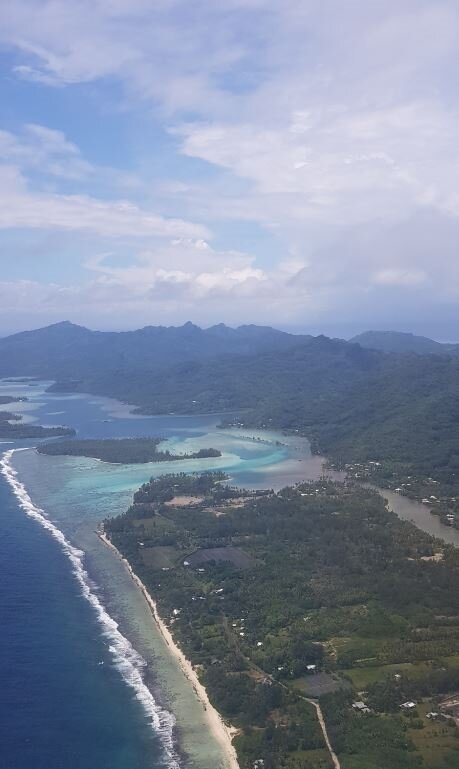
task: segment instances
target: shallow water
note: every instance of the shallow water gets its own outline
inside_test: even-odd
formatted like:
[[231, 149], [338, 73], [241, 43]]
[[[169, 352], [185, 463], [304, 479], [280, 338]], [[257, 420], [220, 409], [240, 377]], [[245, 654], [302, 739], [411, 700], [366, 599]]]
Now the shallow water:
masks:
[[[12, 405], [11, 410], [19, 410], [30, 420], [49, 425], [68, 424], [76, 429], [80, 437], [160, 436], [168, 439], [168, 449], [187, 452], [204, 447], [219, 448], [222, 458], [142, 465], [112, 465], [91, 459], [40, 455], [32, 448], [14, 453], [9, 462], [19, 484], [16, 501], [1, 479], [0, 524], [21, 520], [29, 547], [40, 554], [40, 545], [55, 553], [67, 575], [54, 588], [58, 598], [79, 618], [79, 632], [86, 646], [83, 661], [61, 635], [56, 615], [47, 623], [49, 637], [65, 645], [60, 654], [68, 661], [68, 676], [82, 665], [81, 676], [91, 691], [103, 691], [96, 702], [89, 693], [66, 711], [62, 704], [69, 686], [64, 670], [54, 677], [52, 661], [43, 655], [45, 680], [53, 678], [55, 690], [50, 702], [60, 701], [59, 729], [59, 738], [49, 740], [42, 763], [49, 769], [60, 767], [144, 769], [171, 765], [178, 759], [171, 754], [171, 735], [182, 765], [210, 769], [225, 765], [221, 750], [209, 731], [204, 710], [170, 654], [151, 617], [149, 608], [120, 561], [103, 545], [94, 530], [102, 518], [125, 511], [137, 487], [153, 475], [179, 471], [226, 470], [235, 484], [250, 487], [279, 487], [306, 477], [317, 478], [322, 472], [322, 460], [311, 456], [307, 440], [268, 433], [218, 430], [219, 417], [144, 417], [130, 414], [129, 408], [109, 399], [80, 395], [63, 396], [45, 393], [45, 385], [32, 389], [23, 384], [0, 383], [0, 392], [28, 396], [30, 401]], [[43, 724], [40, 693], [19, 671], [15, 686], [30, 702], [31, 750], [39, 746]], [[28, 751], [15, 742], [11, 744], [6, 767], [21, 769], [30, 764]], [[79, 735], [94, 735], [94, 739], [84, 739], [62, 764], [62, 741], [74, 742], [75, 709], [78, 713]], [[84, 585], [58, 548], [72, 556], [74, 546], [84, 553], [77, 570], [86, 570]], [[33, 667], [36, 632], [33, 615], [26, 631], [30, 646], [26, 656]], [[98, 722], [93, 711], [95, 704], [106, 729], [118, 735], [112, 746], [107, 743], [103, 727], [95, 731], [90, 725]], [[43, 572], [47, 575], [47, 558], [34, 573], [37, 588], [44, 587]], [[156, 705], [140, 694], [139, 673], [148, 684]], [[116, 716], [118, 704], [129, 730], [120, 728]], [[27, 441], [1, 445], [3, 450], [27, 446]], [[15, 600], [20, 601], [25, 588], [19, 580]], [[119, 692], [103, 686], [107, 675]], [[5, 639], [4, 659], [11, 658], [11, 649]], [[15, 595], [10, 586], [3, 598], [8, 602]], [[17, 630], [12, 620], [10, 641], [13, 645]], [[44, 520], [39, 520], [34, 508], [44, 510]], [[9, 719], [15, 723], [18, 714], [13, 707]], [[177, 723], [172, 729], [168, 714], [173, 713]], [[110, 699], [111, 707], [105, 707], [105, 696]], [[84, 665], [91, 662], [85, 678]], [[88, 603], [88, 588], [94, 601]], [[36, 612], [42, 612], [38, 599]], [[24, 512], [36, 518], [26, 519]]]

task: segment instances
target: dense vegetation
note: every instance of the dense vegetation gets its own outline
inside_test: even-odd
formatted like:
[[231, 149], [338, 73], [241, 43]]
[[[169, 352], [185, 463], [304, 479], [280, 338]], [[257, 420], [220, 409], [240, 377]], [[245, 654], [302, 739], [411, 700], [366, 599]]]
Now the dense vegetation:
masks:
[[124, 438], [122, 439], [93, 439], [61, 441], [40, 445], [37, 449], [39, 453], [55, 456], [59, 455], [78, 456], [97, 458], [106, 462], [127, 464], [155, 462], [165, 462], [175, 460], [198, 459], [217, 457], [221, 457], [221, 451], [214, 449], [203, 449], [187, 454], [174, 454], [166, 450], [161, 451], [157, 448], [161, 438]]
[[152, 372], [140, 377], [134, 372], [124, 372], [112, 383], [104, 376], [94, 378], [90, 388], [136, 404], [145, 413], [177, 413], [236, 412], [246, 425], [265, 426], [298, 431], [312, 439], [314, 449], [339, 462], [375, 460], [402, 463], [414, 473], [432, 475], [433, 471], [455, 472], [459, 470], [459, 360], [444, 356], [388, 355], [338, 341], [319, 337], [291, 349], [264, 353], [248, 357], [227, 355], [210, 361], [191, 361], [158, 373]]
[[201, 360], [218, 356], [221, 352], [245, 355], [253, 355], [262, 350], [283, 349], [298, 343], [304, 337], [296, 336], [270, 328], [248, 325], [233, 329], [221, 324], [204, 330], [188, 322], [180, 327], [146, 327], [135, 331], [117, 332], [105, 332], [95, 331], [67, 322], [63, 322], [32, 331], [23, 332], [0, 339], [0, 377], [25, 376], [65, 380], [71, 380], [74, 386], [91, 391], [91, 383], [99, 380], [116, 387], [114, 373], [158, 371], [186, 360]]
[[[361, 487], [320, 481], [274, 492], [242, 492], [227, 486], [221, 473], [197, 476], [173, 475], [150, 481], [136, 493], [133, 504], [123, 516], [104, 522], [107, 533], [157, 599], [160, 610], [186, 654], [197, 667], [215, 706], [242, 731], [235, 741], [242, 769], [250, 769], [261, 758], [266, 768], [325, 769], [330, 763], [309, 697], [319, 696], [343, 769], [456, 769], [459, 765], [459, 744], [454, 719], [430, 722], [426, 713], [439, 709], [438, 697], [459, 688], [459, 554], [388, 511], [381, 497]], [[190, 563], [190, 555], [215, 548], [223, 555], [214, 561]], [[370, 712], [358, 713], [351, 704], [363, 698]], [[412, 713], [399, 708], [408, 698], [417, 701]], [[242, 552], [251, 558], [241, 568], [236, 554]]]
[[[115, 396], [138, 404], [145, 413], [204, 413], [208, 411], [234, 411], [245, 425], [266, 426], [298, 431], [312, 439], [314, 449], [340, 462], [375, 460], [401, 463], [418, 474], [432, 475], [433, 470], [454, 473], [459, 469], [459, 360], [445, 356], [387, 355], [342, 342], [319, 337], [292, 349], [261, 354], [247, 358], [227, 356], [210, 361], [193, 361], [144, 378], [128, 373], [117, 379]], [[93, 384], [99, 392], [106, 389], [107, 383], [101, 380]]]
[[[379, 334], [380, 344], [388, 349], [440, 350], [441, 354], [388, 353], [325, 337], [302, 337], [253, 326], [233, 330], [221, 325], [204, 331], [189, 323], [180, 328], [147, 328], [135, 332], [101, 333], [64, 323], [0, 340], [0, 374], [25, 374], [58, 378], [55, 390], [92, 392], [112, 396], [135, 404], [144, 414], [230, 412], [232, 422], [295, 431], [310, 437], [314, 451], [324, 453], [336, 465], [378, 461], [383, 469], [374, 480], [395, 488], [406, 482], [407, 494], [413, 476], [422, 484], [429, 476], [440, 483], [443, 500], [437, 512], [442, 515], [450, 513], [459, 497], [459, 359], [450, 347], [405, 334]], [[375, 332], [359, 337], [361, 344], [375, 344]]]
[[147, 328], [136, 332], [108, 333], [94, 332], [66, 323], [0, 340], [0, 375], [25, 374], [52, 377], [61, 380], [56, 389], [87, 391], [109, 395], [134, 404], [145, 413], [175, 413], [236, 412], [246, 424], [273, 426], [301, 432], [312, 438], [315, 450], [322, 451], [338, 462], [375, 460], [399, 463], [419, 474], [432, 475], [432, 469], [452, 473], [458, 469], [459, 417], [459, 358], [446, 355], [387, 354], [338, 340], [296, 336], [253, 326], [233, 330], [221, 325], [204, 331], [191, 324], [178, 328]]

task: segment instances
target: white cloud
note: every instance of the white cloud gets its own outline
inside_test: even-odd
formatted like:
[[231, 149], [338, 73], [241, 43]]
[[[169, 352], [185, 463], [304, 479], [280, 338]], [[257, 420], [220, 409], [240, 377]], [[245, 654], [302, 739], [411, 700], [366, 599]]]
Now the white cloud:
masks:
[[130, 237], [135, 239], [140, 238], [165, 237], [208, 237], [209, 233], [206, 227], [179, 219], [163, 217], [124, 200], [110, 201], [98, 199], [87, 195], [52, 194], [30, 190], [24, 178], [16, 167], [4, 165], [0, 167], [0, 229], [48, 229], [93, 232], [108, 238]]
[[14, 134], [8, 131], [0, 130], [0, 162], [15, 163], [21, 168], [31, 170], [37, 170], [42, 174], [72, 180], [84, 179], [90, 176], [94, 169], [82, 156], [78, 147], [72, 142], [68, 141], [63, 132], [40, 125], [34, 124], [26, 124], [20, 134]]
[[[135, 196], [135, 202], [93, 192], [106, 171], [92, 167], [62, 132], [32, 124], [18, 134], [0, 133], [0, 155], [6, 176], [0, 191], [0, 227], [44, 228], [97, 233], [102, 238], [126, 238], [125, 267], [113, 266], [108, 259], [91, 261], [90, 280], [74, 301], [99, 304], [102, 293], [109, 308], [115, 301], [144, 317], [153, 304], [172, 316], [172, 312], [267, 320], [324, 318], [331, 311], [344, 317], [389, 312], [387, 298], [398, 292], [408, 297], [403, 312], [416, 314], [426, 302], [455, 301], [458, 282], [456, 248], [459, 216], [458, 173], [459, 97], [454, 79], [458, 64], [459, 9], [453, 0], [372, 0], [283, 0], [222, 0], [216, 4], [205, 0], [111, 0], [4, 0], [1, 11], [0, 45], [12, 53], [12, 73], [42, 88], [90, 83], [103, 102], [105, 82], [121, 84], [126, 112], [132, 107], [169, 129], [177, 154], [172, 149], [163, 166], [178, 169], [177, 178], [160, 179], [149, 169], [118, 197]], [[261, 238], [257, 257], [231, 249], [231, 242], [241, 242], [250, 222], [269, 232], [276, 256], [264, 257]], [[221, 250], [207, 246], [208, 229], [192, 222], [210, 221]], [[137, 238], [163, 238], [137, 257]], [[173, 211], [170, 220], [149, 210]], [[153, 153], [147, 141], [138, 154]], [[60, 288], [50, 292], [58, 303]]]
[[433, 216], [374, 231], [372, 227], [334, 243], [327, 249], [302, 259], [300, 250], [268, 268], [260, 268], [249, 254], [232, 251], [218, 251], [201, 239], [176, 238], [123, 260], [117, 252], [97, 256], [86, 261], [87, 279], [77, 284], [62, 283], [42, 284], [30, 281], [4, 283], [0, 287], [0, 317], [3, 325], [15, 323], [22, 326], [31, 306], [40, 323], [50, 322], [64, 317], [96, 327], [140, 326], [149, 323], [176, 324], [191, 319], [204, 325], [220, 320], [234, 325], [254, 321], [277, 325], [301, 325], [312, 330], [329, 330], [336, 335], [359, 330], [371, 324], [409, 329], [420, 307], [424, 318], [439, 319], [438, 307], [450, 317], [449, 328], [455, 315], [459, 295], [459, 263], [455, 257], [459, 233], [459, 224], [455, 219]]
[[273, 220], [282, 223], [291, 219], [303, 221], [318, 219], [325, 223], [345, 225], [357, 224], [377, 218], [399, 219], [426, 205], [459, 214], [456, 190], [458, 166], [455, 147], [459, 126], [459, 112], [446, 111], [436, 104], [412, 103], [393, 108], [352, 111], [345, 107], [294, 112], [284, 117], [282, 125], [269, 129], [254, 124], [192, 124], [175, 131], [183, 136], [182, 152], [226, 169], [230, 173], [250, 182], [251, 186], [246, 195], [246, 203], [256, 219], [264, 201]]
[[373, 283], [388, 286], [404, 286], [408, 287], [413, 286], [417, 286], [425, 282], [427, 278], [426, 274], [420, 270], [406, 270], [395, 268], [391, 269], [387, 268], [376, 273], [373, 277]]
[[235, 251], [219, 252], [214, 250], [202, 239], [183, 238], [170, 241], [159, 246], [156, 250], [141, 252], [129, 266], [111, 266], [107, 256], [101, 256], [88, 260], [86, 267], [98, 275], [94, 285], [111, 286], [121, 291], [125, 291], [127, 295], [145, 298], [155, 296], [164, 298], [170, 295], [199, 300], [211, 296], [224, 296], [236, 291], [246, 291], [253, 283], [267, 280], [264, 271], [253, 267], [253, 257]]

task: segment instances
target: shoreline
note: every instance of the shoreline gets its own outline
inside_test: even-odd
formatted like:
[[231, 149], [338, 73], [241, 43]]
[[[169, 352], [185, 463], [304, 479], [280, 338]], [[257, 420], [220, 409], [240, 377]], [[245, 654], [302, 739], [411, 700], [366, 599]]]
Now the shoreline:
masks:
[[103, 531], [97, 531], [98, 537], [106, 546], [112, 550], [123, 563], [130, 576], [142, 593], [151, 611], [154, 620], [172, 656], [178, 664], [184, 675], [191, 684], [196, 695], [203, 707], [210, 730], [215, 738], [222, 748], [226, 758], [227, 769], [240, 769], [235, 748], [232, 743], [232, 739], [239, 732], [236, 728], [227, 725], [220, 714], [210, 702], [206, 689], [200, 681], [196, 672], [191, 663], [186, 657], [174, 640], [170, 631], [160, 616], [155, 601], [144, 584], [137, 575], [127, 560], [113, 544]]

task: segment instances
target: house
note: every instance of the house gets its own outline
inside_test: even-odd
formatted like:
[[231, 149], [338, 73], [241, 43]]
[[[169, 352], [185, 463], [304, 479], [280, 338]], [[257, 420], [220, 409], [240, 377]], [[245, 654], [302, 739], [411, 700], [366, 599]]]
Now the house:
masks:
[[412, 701], [408, 701], [400, 705], [400, 708], [408, 711], [413, 709], [416, 708], [416, 703]]
[[309, 664], [306, 666], [306, 670], [309, 672], [315, 672], [316, 670], [316, 665], [314, 664]]
[[357, 701], [352, 704], [352, 708], [358, 712], [363, 713], [370, 713], [371, 711], [369, 707], [362, 701]]

